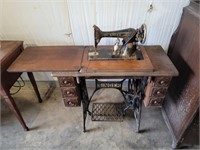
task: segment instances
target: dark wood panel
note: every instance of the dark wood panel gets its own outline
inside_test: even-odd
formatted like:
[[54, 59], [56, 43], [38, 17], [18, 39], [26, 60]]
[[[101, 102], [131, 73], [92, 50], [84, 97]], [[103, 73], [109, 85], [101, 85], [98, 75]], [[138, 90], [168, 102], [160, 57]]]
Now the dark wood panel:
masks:
[[10, 57], [11, 54], [17, 50], [15, 49], [17, 49], [22, 46], [23, 42], [24, 41], [0, 41], [0, 61], [2, 62], [6, 61], [4, 60], [9, 58], [7, 57]]
[[200, 17], [199, 4], [196, 4], [192, 1], [189, 6], [183, 9], [184, 10], [179, 28], [176, 33], [173, 37], [171, 42], [169, 51], [169, 55], [172, 61], [178, 70], [179, 72], [179, 76], [172, 79], [163, 107], [163, 114], [165, 118], [169, 128], [172, 134], [173, 140], [173, 147], [177, 147], [179, 145], [183, 143], [185, 138], [184, 135], [186, 131], [190, 126], [196, 114], [199, 107], [199, 50], [200, 52], [199, 41], [200, 36], [199, 33], [199, 27], [200, 29], [199, 23]]
[[9, 67], [9, 66], [18, 56], [22, 51], [23, 49], [23, 42], [21, 41], [0, 41], [1, 45], [0, 52], [0, 59], [1, 67], [0, 71], [1, 71], [0, 77], [1, 81], [1, 87], [4, 89], [10, 89], [11, 87], [19, 77], [20, 77], [21, 73], [10, 73], [5, 70]]
[[24, 121], [15, 103], [14, 99], [10, 96], [10, 92], [9, 91], [12, 86], [20, 76], [22, 74], [20, 73], [8, 73], [6, 70], [9, 66], [17, 57], [21, 52], [23, 48], [23, 42], [21, 41], [0, 41], [0, 59], [1, 67], [0, 72], [1, 70], [0, 79], [0, 96], [3, 97], [3, 98], [9, 107], [21, 124], [25, 131], [29, 130]]

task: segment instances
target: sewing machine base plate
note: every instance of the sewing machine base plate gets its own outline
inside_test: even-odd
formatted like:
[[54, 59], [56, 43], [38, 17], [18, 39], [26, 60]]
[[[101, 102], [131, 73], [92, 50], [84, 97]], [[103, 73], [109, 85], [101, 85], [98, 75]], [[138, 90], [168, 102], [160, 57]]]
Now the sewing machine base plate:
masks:
[[142, 52], [140, 50], [136, 50], [131, 56], [124, 56], [121, 54], [117, 55], [113, 55], [113, 50], [109, 49], [97, 49], [95, 53], [95, 50], [91, 49], [93, 50], [90, 49], [88, 52], [88, 60], [121, 60], [125, 59], [132, 60], [142, 60], [144, 59], [143, 56]]

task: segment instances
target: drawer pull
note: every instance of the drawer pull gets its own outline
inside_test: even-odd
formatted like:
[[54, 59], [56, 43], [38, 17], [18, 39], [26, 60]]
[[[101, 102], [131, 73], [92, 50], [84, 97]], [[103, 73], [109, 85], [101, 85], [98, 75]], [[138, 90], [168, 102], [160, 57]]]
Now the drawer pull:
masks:
[[159, 91], [157, 91], [156, 94], [159, 95], [162, 93]]
[[66, 94], [67, 96], [71, 96], [76, 94], [72, 94], [75, 93], [71, 91], [67, 91]]
[[166, 87], [169, 86], [170, 80], [170, 78], [168, 77], [160, 77], [156, 78], [155, 82], [155, 86], [161, 86], [164, 87], [162, 86]]
[[68, 81], [64, 80], [64, 84], [70, 83]]
[[166, 81], [162, 80], [160, 82], [161, 85], [165, 84], [165, 82]]
[[77, 96], [77, 93], [76, 88], [72, 87], [73, 88], [61, 88], [62, 95], [64, 98], [68, 97]]
[[70, 87], [75, 85], [75, 82], [73, 78], [63, 77], [58, 77], [59, 83], [61, 88], [62, 87]]
[[64, 101], [65, 106], [67, 107], [71, 107], [80, 106], [80, 102], [78, 98], [79, 97], [74, 97], [72, 98], [65, 98], [63, 99]]
[[150, 99], [150, 103], [147, 105], [152, 106], [162, 106], [162, 105], [164, 98], [163, 97], [161, 98], [152, 98]]
[[78, 106], [78, 103], [69, 101], [67, 102], [67, 106], [72, 106], [70, 107], [77, 106]]
[[162, 95], [162, 97], [166, 95], [164, 94], [168, 91], [167, 90], [166, 88], [154, 88], [152, 92], [152, 95], [151, 96], [161, 97]]
[[67, 80], [65, 80], [62, 82], [66, 85], [71, 85], [71, 82]]

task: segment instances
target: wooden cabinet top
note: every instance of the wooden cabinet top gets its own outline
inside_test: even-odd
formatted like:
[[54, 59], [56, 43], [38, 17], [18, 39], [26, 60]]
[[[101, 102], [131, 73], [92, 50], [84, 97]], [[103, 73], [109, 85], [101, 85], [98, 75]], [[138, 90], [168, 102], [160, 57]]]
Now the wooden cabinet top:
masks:
[[44, 72], [65, 71], [76, 71], [80, 70], [82, 57], [84, 51], [84, 47], [80, 46], [40, 46], [38, 47], [30, 47], [26, 48], [23, 52], [15, 61], [9, 68], [8, 71], [13, 72], [28, 72], [26, 71], [35, 72]]
[[0, 61], [1, 63], [7, 59], [10, 55], [12, 55], [18, 47], [22, 46], [23, 42], [24, 41], [0, 41]]
[[140, 62], [136, 60], [87, 60], [88, 47], [82, 46], [41, 46], [39, 47], [30, 47], [25, 49], [22, 53], [9, 68], [8, 71], [13, 72], [25, 72], [29, 71], [34, 72], [53, 72], [53, 75], [58, 76], [177, 76], [178, 72], [164, 51], [160, 46], [139, 46], [145, 53], [144, 57], [146, 61]]
[[1, 70], [0, 68], [1, 73], [6, 71], [7, 69], [10, 65], [17, 57], [22, 51], [23, 49], [23, 42], [21, 41], [0, 41], [0, 58]]

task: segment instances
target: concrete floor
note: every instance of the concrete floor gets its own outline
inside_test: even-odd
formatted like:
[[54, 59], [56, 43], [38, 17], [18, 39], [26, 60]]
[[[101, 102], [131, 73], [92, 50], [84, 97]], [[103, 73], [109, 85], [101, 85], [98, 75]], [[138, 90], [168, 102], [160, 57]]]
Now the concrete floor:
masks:
[[[8, 108], [4, 101], [1, 101], [1, 150], [13, 150], [17, 149], [22, 150], [52, 150], [63, 149], [72, 150], [76, 149], [99, 150], [115, 150], [144, 149], [171, 149], [171, 137], [166, 125], [165, 125], [160, 108], [147, 108], [143, 107], [141, 125], [141, 133], [135, 133], [136, 123], [132, 113], [130, 111], [122, 122], [93, 122], [89, 116], [87, 119], [86, 127], [89, 132], [83, 133], [82, 124], [82, 111], [81, 107], [75, 107], [73, 108], [65, 107], [61, 96], [61, 92], [57, 86], [54, 90], [50, 87], [48, 82], [37, 82], [41, 95], [43, 99], [43, 103], [38, 103], [34, 92], [29, 82], [26, 82], [26, 85], [20, 92], [13, 96], [26, 123], [30, 130], [31, 131], [25, 132], [12, 113]], [[113, 89], [102, 89], [94, 96], [93, 101], [105, 101], [121, 101], [122, 97], [119, 92]], [[89, 92], [90, 94], [93, 88], [89, 87]]]

